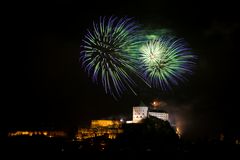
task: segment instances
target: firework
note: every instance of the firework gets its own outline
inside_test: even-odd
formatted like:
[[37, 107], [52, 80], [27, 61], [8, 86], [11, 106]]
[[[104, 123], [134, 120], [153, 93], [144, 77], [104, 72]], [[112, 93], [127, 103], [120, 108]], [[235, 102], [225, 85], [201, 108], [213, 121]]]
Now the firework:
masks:
[[192, 69], [194, 65], [195, 56], [192, 54], [191, 50], [183, 39], [178, 39], [174, 37], [170, 36], [162, 36], [159, 38], [150, 40], [143, 44], [140, 50], [140, 56], [139, 58], [141, 69], [146, 80], [150, 83], [152, 87], [157, 88], [159, 87], [164, 90], [170, 89], [172, 85], [178, 85], [179, 81], [184, 81], [187, 75], [192, 73]]
[[93, 22], [92, 28], [88, 30], [84, 38], [83, 39], [83, 43], [81, 47], [80, 59], [85, 70], [89, 75], [95, 83], [101, 82], [104, 88], [106, 93], [112, 94], [115, 98], [121, 96], [124, 90], [131, 89], [135, 94], [133, 87], [135, 86], [135, 82], [130, 74], [138, 74], [135, 65], [137, 61], [135, 53], [138, 51], [138, 45], [137, 26], [134, 21], [130, 18], [107, 17], [100, 17], [100, 20], [97, 22]]

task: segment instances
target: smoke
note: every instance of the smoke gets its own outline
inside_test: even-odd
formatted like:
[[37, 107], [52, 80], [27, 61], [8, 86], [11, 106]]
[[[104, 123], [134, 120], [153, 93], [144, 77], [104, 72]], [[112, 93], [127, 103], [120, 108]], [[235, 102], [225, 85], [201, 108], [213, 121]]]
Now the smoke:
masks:
[[176, 125], [176, 128], [178, 128], [180, 132], [181, 136], [187, 139], [196, 139], [204, 137], [204, 135], [208, 134], [209, 130], [208, 129], [210, 125], [211, 127], [211, 123], [208, 122], [209, 118], [209, 115], [203, 114], [206, 112], [202, 112], [201, 109], [199, 111], [199, 104], [200, 104], [199, 100], [193, 100], [189, 102], [179, 102], [171, 100], [167, 100], [166, 102], [165, 100], [165, 105], [161, 106], [161, 109], [167, 111], [169, 114], [170, 123]]
[[192, 108], [193, 104], [178, 104], [174, 102], [164, 102], [166, 103], [165, 105], [161, 107], [161, 109], [167, 111], [169, 114], [170, 123], [175, 124], [177, 128], [179, 128], [181, 134], [184, 134], [189, 126], [191, 126], [192, 120], [191, 122], [192, 116]]

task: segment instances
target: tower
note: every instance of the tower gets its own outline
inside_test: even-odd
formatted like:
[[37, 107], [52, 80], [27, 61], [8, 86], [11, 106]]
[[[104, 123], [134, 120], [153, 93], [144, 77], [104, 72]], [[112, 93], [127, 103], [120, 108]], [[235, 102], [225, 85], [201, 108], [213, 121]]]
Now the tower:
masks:
[[148, 107], [146, 106], [136, 106], [134, 107], [133, 108], [133, 123], [139, 123], [142, 119], [147, 118], [148, 114]]

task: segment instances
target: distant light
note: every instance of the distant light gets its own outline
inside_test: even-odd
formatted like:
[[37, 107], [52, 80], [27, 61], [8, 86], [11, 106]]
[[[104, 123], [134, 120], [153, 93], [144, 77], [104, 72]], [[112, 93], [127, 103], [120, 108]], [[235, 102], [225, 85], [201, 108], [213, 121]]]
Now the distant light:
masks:
[[152, 100], [154, 101], [150, 104], [155, 108], [156, 108], [160, 107], [161, 103], [159, 100]]
[[126, 121], [127, 124], [129, 124], [133, 123], [133, 121]]
[[179, 128], [177, 126], [176, 130], [176, 134], [180, 137], [181, 137], [181, 133]]

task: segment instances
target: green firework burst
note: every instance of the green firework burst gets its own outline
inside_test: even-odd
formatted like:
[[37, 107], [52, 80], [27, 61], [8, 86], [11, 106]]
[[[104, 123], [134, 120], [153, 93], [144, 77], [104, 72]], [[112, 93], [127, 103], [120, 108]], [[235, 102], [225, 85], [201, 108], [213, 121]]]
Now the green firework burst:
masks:
[[140, 49], [140, 67], [146, 80], [154, 87], [156, 88], [160, 87], [164, 90], [171, 88], [172, 85], [178, 85], [179, 81], [183, 81], [186, 79], [185, 76], [192, 73], [192, 69], [195, 63], [194, 62], [196, 56], [192, 54], [191, 50], [183, 39], [178, 39], [174, 37], [170, 36], [162, 36], [159, 38], [150, 40], [143, 44], [143, 45]]

